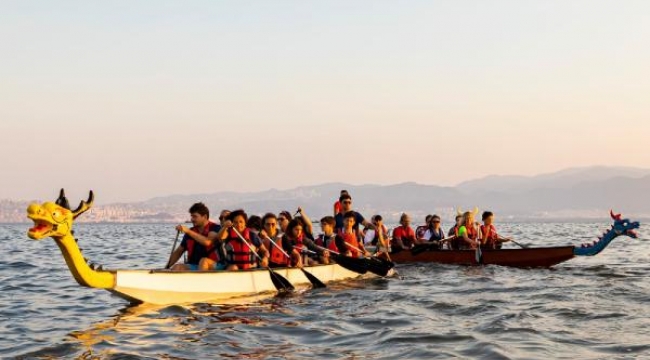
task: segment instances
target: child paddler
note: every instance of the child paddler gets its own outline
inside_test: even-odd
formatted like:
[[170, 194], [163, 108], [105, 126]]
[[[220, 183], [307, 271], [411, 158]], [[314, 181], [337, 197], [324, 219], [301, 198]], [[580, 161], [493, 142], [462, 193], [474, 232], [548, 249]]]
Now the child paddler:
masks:
[[293, 267], [298, 267], [314, 265], [319, 262], [308, 255], [311, 253], [323, 254], [323, 250], [317, 247], [313, 240], [308, 235], [304, 230], [304, 225], [302, 220], [298, 218], [295, 218], [291, 220], [287, 226], [286, 232], [282, 237], [282, 246], [285, 252], [291, 256], [291, 261], [289, 265]]
[[[336, 222], [333, 216], [326, 216], [320, 219], [320, 225], [323, 233], [316, 238], [314, 242], [318, 247], [339, 252], [336, 244], [336, 235], [334, 231], [335, 226]], [[330, 251], [323, 251], [319, 259], [322, 264], [330, 264]]]
[[[170, 258], [169, 265], [173, 265], [170, 269], [176, 271], [183, 270], [198, 270], [202, 259], [210, 259], [216, 262], [217, 256], [215, 249], [217, 235], [221, 228], [219, 225], [214, 223], [209, 220], [209, 210], [204, 204], [199, 202], [192, 205], [189, 210], [191, 220], [193, 227], [189, 228], [181, 224], [176, 226], [176, 230], [184, 235], [180, 245], [174, 250]], [[187, 250], [187, 263], [183, 264], [175, 264]]]
[[[218, 240], [222, 242], [225, 247], [227, 270], [231, 270], [250, 269], [258, 266], [256, 252], [262, 259], [259, 266], [264, 267], [268, 267], [269, 253], [257, 234], [247, 228], [247, 214], [242, 210], [235, 210], [229, 215], [217, 237]], [[210, 265], [209, 261], [206, 265]]]
[[494, 215], [491, 211], [486, 211], [482, 214], [482, 218], [483, 224], [480, 228], [481, 240], [481, 248], [486, 249], [500, 249], [503, 242], [511, 241], [510, 240], [499, 235], [494, 225], [493, 226]]
[[475, 249], [478, 243], [479, 237], [480, 239], [479, 230], [474, 221], [474, 213], [468, 211], [463, 214], [462, 224], [459, 228], [457, 238], [460, 249]]
[[338, 252], [344, 255], [357, 258], [371, 255], [365, 249], [362, 241], [359, 241], [358, 232], [355, 228], [357, 222], [355, 217], [356, 215], [354, 211], [349, 211], [343, 215], [343, 227], [339, 232], [335, 240], [338, 250]]

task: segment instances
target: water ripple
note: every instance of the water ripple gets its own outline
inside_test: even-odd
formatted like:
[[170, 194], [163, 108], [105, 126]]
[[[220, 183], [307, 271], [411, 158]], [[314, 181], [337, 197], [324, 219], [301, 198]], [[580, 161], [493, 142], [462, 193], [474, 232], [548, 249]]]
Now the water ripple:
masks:
[[[25, 228], [19, 225], [0, 226], [0, 248], [8, 257], [0, 261], [0, 357], [24, 359], [183, 359], [198, 358], [303, 359], [312, 358], [335, 359], [455, 358], [482, 359], [637, 359], [650, 352], [650, 277], [647, 256], [650, 252], [650, 243], [642, 241], [616, 241], [598, 257], [573, 259], [552, 269], [524, 270], [492, 266], [473, 268], [434, 264], [399, 266], [400, 276], [391, 280], [352, 281], [282, 297], [263, 296], [249, 305], [205, 303], [159, 307], [149, 305], [129, 306], [108, 292], [78, 287], [71, 277], [56, 246], [51, 240], [31, 241], [25, 238]], [[81, 225], [76, 230], [86, 257], [109, 268], [149, 268], [164, 266], [173, 238], [173, 228], [168, 225]], [[501, 231], [533, 244], [562, 245], [588, 240], [586, 234], [597, 234], [603, 224], [503, 224]], [[642, 231], [641, 238], [648, 239], [650, 234]], [[565, 234], [581, 234], [569, 238]]]

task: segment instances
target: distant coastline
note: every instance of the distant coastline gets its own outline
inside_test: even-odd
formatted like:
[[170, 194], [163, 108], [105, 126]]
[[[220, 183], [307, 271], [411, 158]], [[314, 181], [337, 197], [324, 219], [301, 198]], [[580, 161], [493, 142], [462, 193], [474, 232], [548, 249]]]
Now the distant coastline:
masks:
[[[495, 211], [500, 222], [580, 222], [599, 221], [607, 216], [610, 209], [640, 219], [650, 219], [650, 204], [643, 195], [650, 194], [650, 169], [611, 167], [569, 168], [559, 172], [530, 177], [516, 176], [491, 176], [462, 183], [454, 187], [446, 187], [418, 184], [413, 182], [391, 185], [357, 185], [334, 183], [300, 187], [287, 190], [270, 190], [250, 193], [220, 192], [209, 194], [173, 195], [155, 198], [141, 202], [110, 204], [101, 204], [101, 194], [96, 194], [97, 203], [81, 222], [88, 223], [177, 223], [187, 220], [187, 208], [196, 201], [204, 201], [215, 215], [219, 210], [241, 208], [252, 214], [262, 214], [269, 211], [292, 210], [301, 205], [314, 220], [332, 213], [332, 205], [339, 191], [344, 188], [350, 191], [354, 200], [354, 208], [367, 217], [379, 213], [388, 221], [396, 221], [402, 212], [410, 213], [416, 224], [428, 214], [437, 213], [446, 221], [450, 221], [458, 208]], [[0, 200], [0, 223], [26, 223], [25, 210], [30, 201]]]

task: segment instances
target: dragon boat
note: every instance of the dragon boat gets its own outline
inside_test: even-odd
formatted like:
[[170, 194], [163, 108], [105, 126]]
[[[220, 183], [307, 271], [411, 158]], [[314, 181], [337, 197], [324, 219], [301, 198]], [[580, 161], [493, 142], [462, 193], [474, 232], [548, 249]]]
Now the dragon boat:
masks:
[[524, 247], [520, 248], [488, 250], [484, 249], [478, 250], [440, 250], [426, 244], [418, 245], [410, 250], [403, 250], [391, 254], [391, 260], [398, 264], [413, 263], [433, 263], [467, 265], [496, 265], [523, 268], [548, 268], [578, 256], [594, 256], [602, 251], [616, 238], [620, 236], [627, 236], [631, 238], [638, 238], [635, 230], [640, 227], [639, 222], [632, 221], [610, 211], [610, 216], [614, 222], [610, 229], [592, 243], [579, 246], [565, 246], [532, 248]]
[[[85, 259], [72, 232], [73, 223], [76, 218], [91, 208], [94, 198], [92, 190], [87, 201], [83, 201], [72, 211], [62, 189], [56, 202], [35, 203], [28, 206], [27, 215], [35, 224], [28, 231], [28, 238], [39, 240], [49, 237], [53, 238], [60, 249], [70, 272], [79, 285], [92, 288], [104, 289], [132, 303], [148, 303], [160, 305], [205, 302], [218, 302], [235, 298], [250, 299], [259, 294], [269, 294], [279, 290], [277, 283], [278, 277], [296, 288], [309, 288], [313, 281], [308, 277], [315, 277], [323, 283], [346, 280], [379, 277], [376, 272], [353, 263], [347, 263], [309, 266], [302, 269], [294, 268], [257, 269], [233, 271], [172, 271], [163, 269], [141, 270], [113, 270], [97, 268]], [[390, 276], [395, 270], [386, 268], [385, 276]]]

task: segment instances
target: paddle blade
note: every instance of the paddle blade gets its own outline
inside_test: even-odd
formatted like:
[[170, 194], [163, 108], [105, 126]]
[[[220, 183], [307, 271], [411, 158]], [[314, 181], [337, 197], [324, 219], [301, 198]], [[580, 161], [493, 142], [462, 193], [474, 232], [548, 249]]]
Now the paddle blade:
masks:
[[269, 268], [266, 268], [269, 270], [272, 282], [275, 287], [278, 291], [290, 291], [295, 290], [295, 287], [285, 278], [279, 274], [273, 271]]
[[312, 274], [307, 271], [303, 268], [301, 268], [301, 269], [304, 274], [308, 279], [311, 283], [313, 288], [324, 288], [326, 287], [325, 283], [324, 283], [317, 278]]
[[359, 274], [365, 274], [368, 270], [366, 263], [362, 261], [366, 259], [357, 259], [341, 255], [334, 254], [333, 258], [336, 263], [341, 266], [351, 271], [355, 272]]
[[392, 268], [394, 267], [394, 263], [386, 260], [375, 258], [368, 259], [361, 259], [366, 261], [367, 269], [371, 272], [382, 277], [387, 276]]

